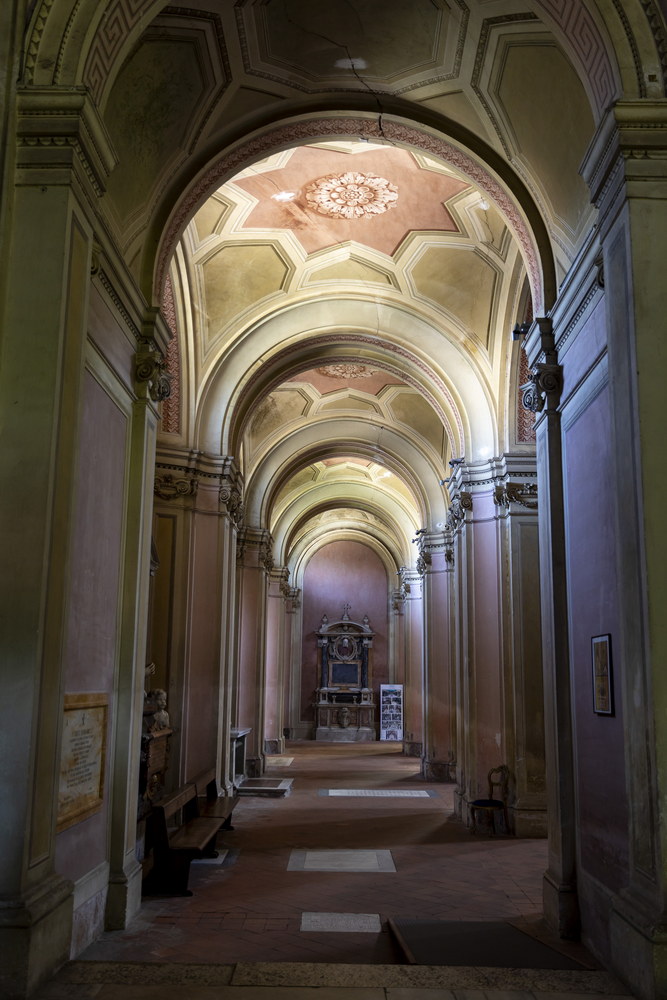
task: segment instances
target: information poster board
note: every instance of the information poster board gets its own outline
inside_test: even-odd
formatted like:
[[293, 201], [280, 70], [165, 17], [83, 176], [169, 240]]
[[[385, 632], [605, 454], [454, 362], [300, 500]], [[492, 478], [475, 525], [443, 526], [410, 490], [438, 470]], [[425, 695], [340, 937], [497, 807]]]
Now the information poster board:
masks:
[[108, 701], [108, 695], [104, 693], [65, 695], [60, 772], [57, 830], [61, 831], [83, 820], [101, 809], [103, 802]]
[[380, 685], [380, 740], [389, 741], [403, 741], [403, 685]]

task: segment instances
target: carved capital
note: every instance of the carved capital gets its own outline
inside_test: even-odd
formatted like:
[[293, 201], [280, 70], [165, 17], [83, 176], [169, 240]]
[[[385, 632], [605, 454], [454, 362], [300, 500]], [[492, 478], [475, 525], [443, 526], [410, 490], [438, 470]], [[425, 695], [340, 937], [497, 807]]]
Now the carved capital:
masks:
[[537, 484], [533, 483], [527, 484], [516, 482], [506, 482], [496, 486], [494, 490], [494, 500], [495, 504], [509, 510], [513, 502], [528, 509], [537, 509], [538, 505], [538, 489]]
[[135, 355], [135, 379], [140, 387], [146, 386], [151, 399], [156, 402], [163, 401], [169, 397], [171, 390], [171, 379], [167, 371], [167, 362], [156, 348], [154, 342], [142, 340], [140, 348]]
[[239, 529], [243, 523], [245, 511], [241, 487], [225, 476], [219, 491], [219, 503], [229, 517], [233, 524]]
[[178, 498], [193, 496], [197, 494], [198, 481], [194, 476], [188, 477], [175, 477], [169, 473], [164, 475], [156, 475], [154, 482], [154, 494], [163, 500], [168, 501]]
[[427, 551], [422, 551], [419, 556], [416, 565], [416, 569], [419, 575], [421, 576], [425, 575], [427, 569], [432, 563], [432, 559], [431, 554]]
[[530, 375], [529, 381], [520, 386], [523, 407], [535, 413], [542, 412], [545, 406], [552, 407], [557, 406], [562, 389], [562, 367], [554, 363], [537, 363], [533, 368]]
[[473, 509], [473, 501], [472, 494], [468, 492], [462, 491], [452, 497], [446, 520], [446, 528], [450, 531], [455, 531], [465, 520], [466, 511]]

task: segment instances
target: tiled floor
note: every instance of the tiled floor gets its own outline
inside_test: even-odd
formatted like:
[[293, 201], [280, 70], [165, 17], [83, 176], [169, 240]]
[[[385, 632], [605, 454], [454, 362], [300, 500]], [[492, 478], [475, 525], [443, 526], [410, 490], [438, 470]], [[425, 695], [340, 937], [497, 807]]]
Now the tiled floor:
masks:
[[[541, 881], [546, 862], [546, 842], [469, 834], [452, 816], [451, 785], [425, 784], [418, 776], [418, 761], [404, 757], [392, 744], [289, 744], [290, 765], [283, 756], [266, 774], [294, 779], [288, 798], [246, 797], [235, 808], [233, 832], [222, 831], [219, 845], [228, 851], [221, 865], [193, 865], [190, 898], [145, 899], [140, 915], [127, 930], [106, 934], [40, 992], [40, 1000], [88, 1000], [169, 1000], [184, 997], [200, 1000], [268, 1000], [282, 997], [300, 1000], [514, 1000], [629, 996], [580, 946], [550, 940], [540, 921]], [[508, 920], [588, 964], [580, 973], [405, 965], [386, 926], [390, 917], [415, 917], [454, 920]], [[303, 914], [328, 915], [340, 927], [335, 915], [380, 914], [380, 933], [325, 929], [321, 919], [302, 929]], [[321, 796], [321, 790], [428, 790], [429, 797], [357, 796]], [[365, 860], [359, 871], [345, 862], [354, 853]], [[327, 852], [328, 862], [323, 871], [313, 860]], [[380, 865], [377, 859], [393, 859], [395, 873]]]

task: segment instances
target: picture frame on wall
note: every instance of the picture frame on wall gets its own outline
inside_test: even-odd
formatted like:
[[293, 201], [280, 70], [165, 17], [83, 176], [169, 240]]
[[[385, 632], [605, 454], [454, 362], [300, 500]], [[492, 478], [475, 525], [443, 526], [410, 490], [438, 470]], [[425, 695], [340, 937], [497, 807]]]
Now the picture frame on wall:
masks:
[[614, 702], [611, 647], [611, 634], [602, 634], [591, 638], [593, 697], [593, 709], [597, 715], [614, 716]]

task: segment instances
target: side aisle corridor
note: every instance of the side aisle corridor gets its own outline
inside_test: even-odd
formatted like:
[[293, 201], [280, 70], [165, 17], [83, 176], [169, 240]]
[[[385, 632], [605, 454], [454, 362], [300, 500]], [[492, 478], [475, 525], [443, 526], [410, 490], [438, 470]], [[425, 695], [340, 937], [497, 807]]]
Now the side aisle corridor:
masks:
[[[396, 744], [322, 744], [290, 743], [283, 757], [267, 758], [267, 784], [292, 779], [287, 797], [243, 796], [234, 813], [234, 830], [219, 834], [219, 859], [192, 863], [190, 898], [145, 898], [139, 916], [127, 930], [105, 934], [38, 994], [44, 1000], [60, 997], [141, 1000], [184, 996], [212, 1000], [299, 997], [340, 997], [344, 1000], [488, 1000], [629, 995], [579, 946], [550, 937], [541, 922], [541, 882], [546, 863], [546, 841], [490, 835], [485, 829], [473, 836], [453, 817], [453, 785], [423, 782], [416, 759], [403, 756]], [[535, 937], [581, 965], [573, 971], [494, 969], [469, 959], [459, 965], [408, 965], [388, 925], [389, 919], [508, 922], [527, 933], [527, 946]]]

